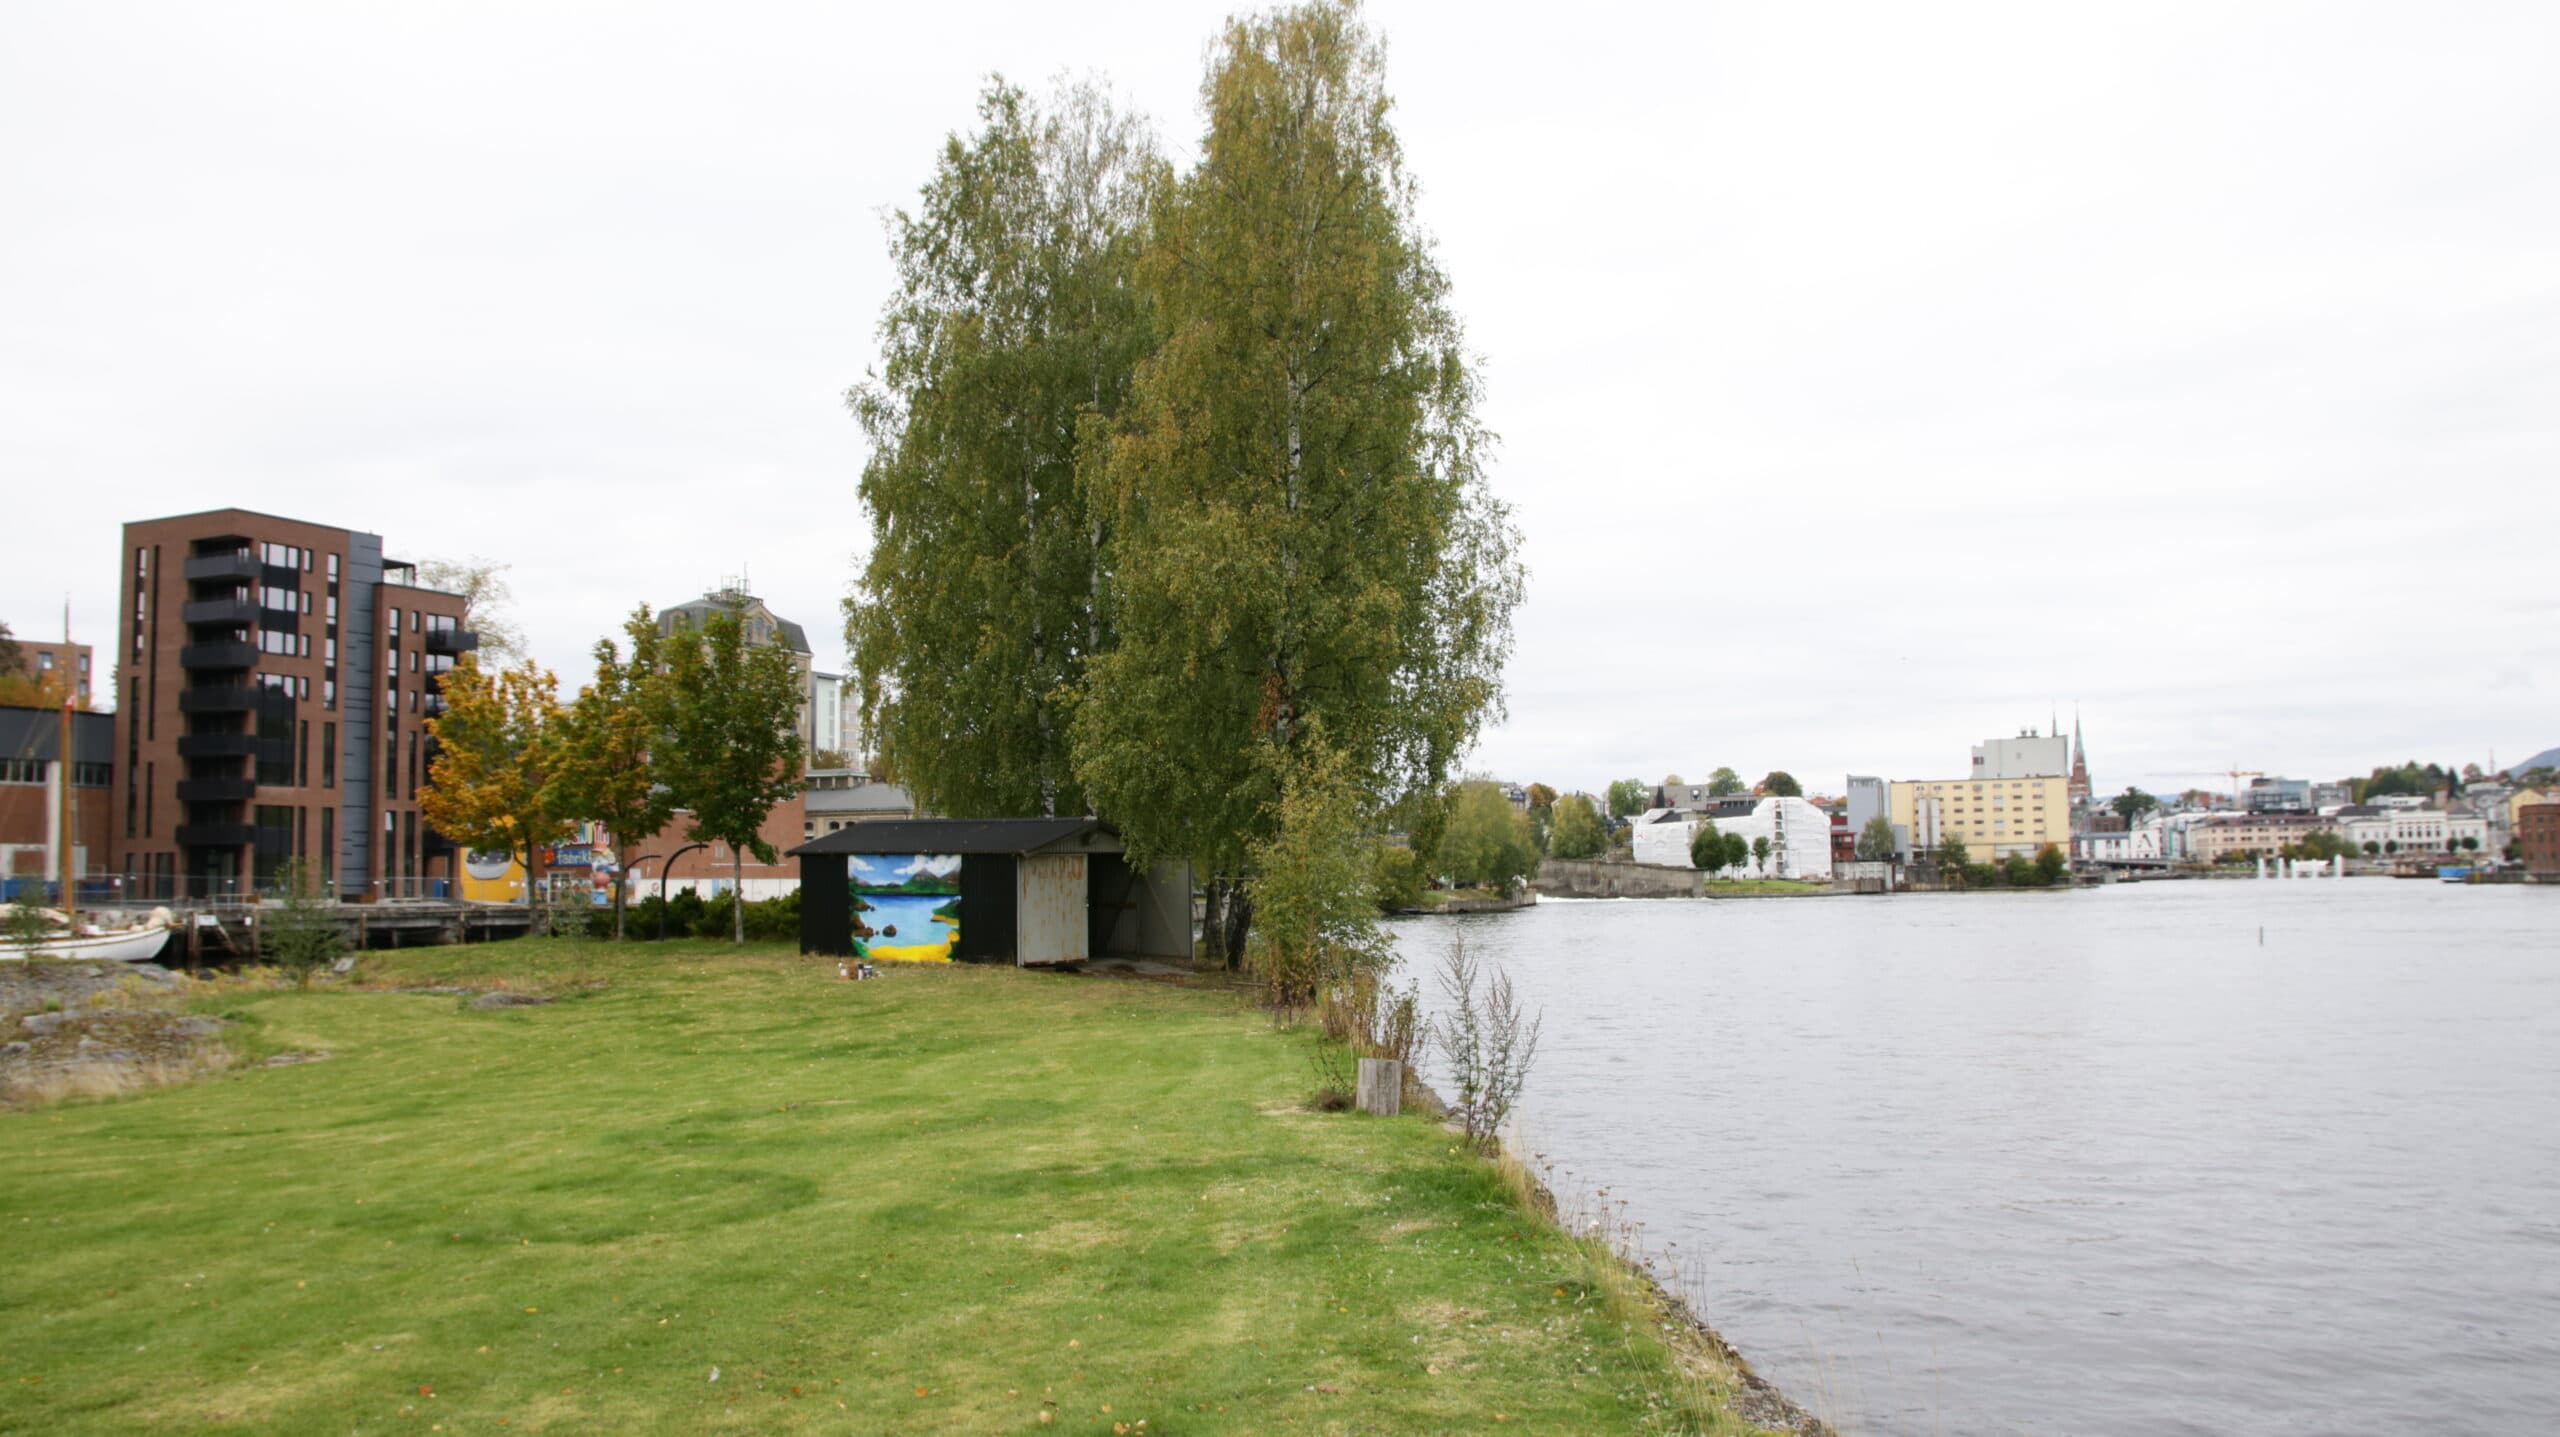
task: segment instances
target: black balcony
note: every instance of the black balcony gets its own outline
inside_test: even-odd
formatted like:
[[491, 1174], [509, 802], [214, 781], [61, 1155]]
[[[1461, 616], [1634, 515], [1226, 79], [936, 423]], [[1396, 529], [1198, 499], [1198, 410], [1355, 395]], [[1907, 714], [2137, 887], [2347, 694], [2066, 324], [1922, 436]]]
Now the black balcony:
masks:
[[178, 700], [181, 713], [208, 714], [252, 713], [283, 717], [292, 711], [293, 699], [282, 691], [238, 685], [195, 685], [181, 691]]
[[258, 651], [255, 645], [246, 642], [226, 641], [216, 643], [190, 644], [181, 648], [179, 657], [182, 669], [213, 671], [242, 670], [255, 666]]
[[475, 630], [457, 629], [431, 629], [424, 634], [422, 640], [424, 650], [427, 654], [454, 656], [477, 649], [479, 640]]
[[254, 625], [258, 621], [259, 607], [253, 599], [225, 597], [189, 602], [182, 606], [181, 621], [190, 626], [216, 625], [226, 627], [245, 627]]
[[262, 576], [262, 565], [254, 552], [242, 551], [229, 554], [203, 555], [187, 559], [183, 567], [184, 578], [190, 582], [239, 581], [258, 581]]
[[181, 847], [198, 848], [234, 848], [247, 845], [254, 840], [256, 830], [251, 824], [240, 822], [219, 822], [215, 823], [187, 823], [178, 825], [175, 831], [175, 840]]
[[254, 756], [258, 751], [259, 738], [249, 733], [184, 734], [177, 741], [177, 751], [182, 758], [241, 758]]
[[254, 796], [257, 786], [253, 779], [245, 777], [182, 779], [176, 786], [176, 796], [180, 801], [188, 803], [242, 803]]

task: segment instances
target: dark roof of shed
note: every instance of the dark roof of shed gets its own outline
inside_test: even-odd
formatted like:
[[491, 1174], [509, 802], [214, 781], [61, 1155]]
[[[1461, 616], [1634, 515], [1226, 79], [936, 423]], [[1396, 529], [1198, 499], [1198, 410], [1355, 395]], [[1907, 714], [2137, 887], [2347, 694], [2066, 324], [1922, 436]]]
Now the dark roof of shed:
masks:
[[1094, 817], [1061, 818], [884, 820], [856, 823], [790, 850], [793, 856], [816, 854], [1029, 854], [1078, 836], [1096, 833], [1111, 835], [1111, 830]]

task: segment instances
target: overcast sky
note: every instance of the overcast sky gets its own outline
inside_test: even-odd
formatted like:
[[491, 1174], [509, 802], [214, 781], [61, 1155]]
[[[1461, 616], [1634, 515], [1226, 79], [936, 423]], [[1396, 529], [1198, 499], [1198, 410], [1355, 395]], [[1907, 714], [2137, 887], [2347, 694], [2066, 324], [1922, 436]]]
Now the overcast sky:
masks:
[[[2146, 4], [1373, 5], [1422, 206], [1486, 370], [1496, 489], [1518, 509], [1532, 575], [1501, 724], [1473, 766], [1563, 786], [1785, 766], [1822, 792], [1849, 773], [1959, 775], [1975, 741], [2079, 711], [2101, 786], [2181, 787], [2220, 767], [2325, 777], [2404, 758], [2505, 763], [2560, 740], [2560, 83], [2560, 5]], [[868, 369], [889, 276], [880, 217], [910, 200], [990, 71], [1029, 83], [1100, 71], [1188, 157], [1203, 57], [1226, 8], [1206, 5], [150, 5], [16, 2], [0, 10], [0, 614], [22, 633], [107, 641], [122, 521], [233, 504], [383, 533], [394, 555], [505, 562], [537, 657], [575, 681], [589, 645], [637, 602], [677, 603], [738, 572], [838, 663], [838, 603], [866, 541], [854, 487], [866, 448], [840, 397]]]

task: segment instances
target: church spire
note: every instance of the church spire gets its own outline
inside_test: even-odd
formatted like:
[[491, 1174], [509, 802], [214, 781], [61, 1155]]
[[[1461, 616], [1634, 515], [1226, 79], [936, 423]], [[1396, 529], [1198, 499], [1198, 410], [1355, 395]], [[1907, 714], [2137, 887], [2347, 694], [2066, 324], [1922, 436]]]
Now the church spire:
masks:
[[2088, 773], [2081, 719], [2075, 705], [2074, 733], [2072, 739], [2070, 775], [2067, 788], [2068, 795], [2075, 804], [2085, 804], [2093, 795], [2093, 787]]

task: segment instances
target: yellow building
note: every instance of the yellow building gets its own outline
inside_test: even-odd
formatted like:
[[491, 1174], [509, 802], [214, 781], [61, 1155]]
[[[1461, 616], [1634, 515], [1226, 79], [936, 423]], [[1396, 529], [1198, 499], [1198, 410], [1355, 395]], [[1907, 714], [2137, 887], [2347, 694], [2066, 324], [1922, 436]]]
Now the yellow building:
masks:
[[1904, 834], [1913, 853], [1932, 852], [1951, 837], [1961, 840], [1974, 861], [1995, 861], [2015, 855], [2031, 857], [2048, 843], [2068, 851], [2071, 836], [2067, 776], [2054, 776], [1894, 782], [1891, 786], [1891, 822]]

